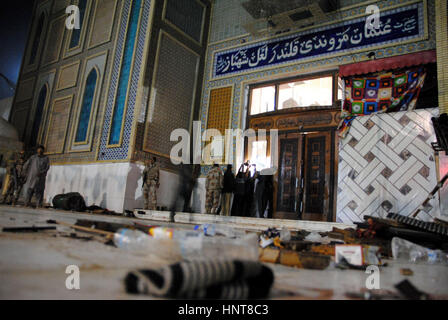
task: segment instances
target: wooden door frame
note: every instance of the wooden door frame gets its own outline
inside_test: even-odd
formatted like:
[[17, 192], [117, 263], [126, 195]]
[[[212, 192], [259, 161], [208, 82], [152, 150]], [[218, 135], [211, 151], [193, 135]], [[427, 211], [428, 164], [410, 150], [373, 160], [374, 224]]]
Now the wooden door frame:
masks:
[[[281, 139], [294, 139], [294, 138], [298, 140], [297, 149], [296, 177], [300, 174], [300, 170], [302, 158], [303, 142], [303, 133], [297, 132], [279, 132], [278, 139], [279, 137], [279, 143], [277, 153], [280, 158], [281, 156]], [[273, 206], [274, 214], [279, 213], [289, 214], [292, 212], [285, 212], [281, 211], [281, 212], [277, 211], [278, 201], [278, 189], [279, 181], [280, 169], [279, 167], [274, 177], [274, 189]], [[298, 194], [296, 189], [296, 198]], [[282, 160], [279, 158], [279, 162]]]
[[[285, 134], [301, 134], [313, 132], [330, 132], [330, 186], [331, 186], [329, 194], [329, 213], [327, 218], [327, 222], [336, 222], [336, 216], [337, 192], [339, 157], [337, 153], [339, 140], [337, 132], [337, 127], [333, 126], [324, 127], [308, 128], [294, 130], [283, 130], [278, 132], [279, 138]], [[277, 172], [274, 176], [273, 180], [274, 188], [273, 203], [274, 215], [277, 211], [277, 202], [278, 180], [278, 169]], [[244, 146], [244, 162], [249, 159], [248, 137], [245, 137]], [[268, 135], [267, 152], [269, 152], [271, 143]], [[301, 150], [301, 146], [299, 144], [299, 150]], [[280, 157], [279, 150], [277, 151], [277, 152]]]
[[[320, 220], [318, 219], [321, 214], [311, 213], [306, 213], [305, 209], [307, 205], [307, 200], [304, 196], [302, 204], [303, 208], [301, 213], [302, 219], [307, 220], [303, 217], [312, 218], [308, 220], [317, 221], [327, 221], [332, 220], [332, 216], [331, 205], [333, 202], [331, 198], [330, 199], [330, 194], [334, 188], [331, 182], [332, 170], [331, 172], [332, 162], [332, 150], [331, 146], [332, 136], [332, 131], [314, 132], [315, 131], [307, 133], [304, 137], [303, 141], [304, 149], [302, 159], [304, 159], [306, 166], [310, 165], [307, 160], [310, 150], [308, 147], [308, 139], [315, 137], [325, 137], [324, 164], [326, 173], [324, 179], [325, 185], [327, 186], [328, 194], [326, 199], [324, 195], [324, 208], [328, 210], [327, 213], [324, 213], [324, 220]], [[304, 193], [308, 190], [307, 188], [308, 178], [307, 174], [303, 175], [304, 187]], [[329, 153], [329, 159], [326, 158]], [[325, 186], [324, 188], [324, 194], [325, 192]]]

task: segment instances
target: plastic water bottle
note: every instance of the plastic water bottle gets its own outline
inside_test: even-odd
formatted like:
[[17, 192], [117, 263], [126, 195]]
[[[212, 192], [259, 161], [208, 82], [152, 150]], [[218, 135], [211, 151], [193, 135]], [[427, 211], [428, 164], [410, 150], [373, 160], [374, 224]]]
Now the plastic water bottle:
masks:
[[150, 239], [144, 232], [138, 230], [124, 229], [120, 229], [114, 235], [114, 244], [119, 248], [127, 250], [138, 251], [146, 251], [149, 243]]
[[177, 239], [181, 252], [183, 258], [189, 260], [226, 259], [226, 260], [239, 259], [258, 261], [259, 257], [258, 242], [258, 238], [256, 234], [250, 234], [240, 238], [234, 239], [226, 237], [208, 237], [201, 234], [199, 235], [186, 235], [183, 237]]
[[170, 228], [156, 227], [152, 227], [154, 228], [150, 228], [149, 233], [153, 238], [160, 239], [173, 239], [174, 229]]
[[117, 247], [134, 253], [140, 255], [155, 255], [161, 258], [172, 259], [179, 259], [181, 255], [179, 246], [171, 239], [161, 238], [154, 238], [143, 232], [138, 230], [124, 229], [119, 229], [114, 235], [114, 243]]
[[396, 237], [392, 239], [392, 252], [394, 259], [399, 259], [406, 260], [413, 263], [417, 263], [421, 262], [431, 264], [443, 264], [448, 265], [448, 255], [440, 250], [432, 250], [418, 245], [403, 239]]
[[288, 229], [284, 228], [283, 228], [280, 233], [280, 240], [283, 241], [290, 241], [291, 239], [291, 233]]
[[126, 250], [145, 255], [153, 254], [162, 258], [171, 259], [204, 260], [205, 259], [240, 259], [244, 256], [244, 259], [258, 261], [258, 240], [256, 234], [251, 234], [237, 239], [233, 239], [225, 237], [207, 237], [201, 232], [190, 230], [174, 230], [172, 239], [164, 238], [155, 238], [138, 230], [120, 229], [114, 236], [114, 242], [117, 247]]
[[246, 236], [246, 232], [243, 230], [239, 230], [225, 225], [219, 224], [202, 224], [204, 225], [197, 226], [196, 225], [195, 230], [203, 231], [204, 235], [208, 236], [212, 236], [221, 235], [232, 238], [241, 238], [245, 236]]

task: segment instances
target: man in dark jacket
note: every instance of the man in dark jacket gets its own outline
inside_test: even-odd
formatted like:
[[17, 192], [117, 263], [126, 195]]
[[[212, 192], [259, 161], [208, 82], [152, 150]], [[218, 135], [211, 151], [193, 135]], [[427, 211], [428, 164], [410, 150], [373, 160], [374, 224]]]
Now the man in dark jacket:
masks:
[[[272, 218], [273, 214], [273, 194], [274, 192], [272, 171], [268, 169], [268, 170], [264, 169], [259, 176], [259, 180], [257, 184], [255, 192], [256, 204], [257, 211], [256, 216], [262, 218]], [[267, 216], [264, 216], [266, 212]]]
[[235, 188], [235, 176], [232, 170], [232, 166], [233, 165], [229, 164], [224, 174], [223, 191], [222, 189], [223, 197], [221, 215], [228, 216], [230, 216], [231, 212], [231, 206], [233, 195]]
[[179, 203], [183, 200], [183, 212], [187, 212], [192, 213], [193, 211], [190, 205], [191, 201], [191, 196], [197, 182], [197, 178], [199, 177], [201, 168], [199, 164], [195, 164], [193, 167], [188, 164], [181, 163], [179, 168], [180, 182], [178, 186], [177, 191], [170, 208], [170, 222], [175, 223], [175, 212]]
[[250, 168], [251, 166], [248, 160], [246, 163], [242, 164], [237, 174], [235, 181], [235, 188], [233, 201], [231, 213], [232, 216], [246, 216], [245, 211], [244, 213], [245, 207], [245, 202], [247, 201], [246, 192], [248, 188], [247, 186], [250, 175]]
[[25, 164], [23, 168], [23, 172], [26, 177], [26, 197], [25, 206], [30, 206], [31, 200], [34, 193], [37, 201], [37, 208], [42, 207], [47, 173], [50, 168], [49, 159], [44, 153], [45, 148], [42, 146], [38, 146], [37, 150], [37, 154], [33, 155]]

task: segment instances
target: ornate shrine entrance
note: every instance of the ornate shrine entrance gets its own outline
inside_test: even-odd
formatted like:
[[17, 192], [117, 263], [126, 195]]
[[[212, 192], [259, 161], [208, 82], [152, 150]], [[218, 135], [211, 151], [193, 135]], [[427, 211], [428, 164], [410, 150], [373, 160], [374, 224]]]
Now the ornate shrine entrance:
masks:
[[[274, 218], [320, 221], [335, 221], [335, 201], [337, 178], [337, 127], [339, 120], [339, 112], [335, 110], [319, 110], [277, 114], [269, 116], [254, 116], [249, 121], [249, 127], [255, 130], [263, 129], [267, 130], [278, 129], [278, 169], [274, 179]], [[251, 146], [246, 149], [246, 158], [250, 160]], [[267, 140], [268, 150], [270, 150], [269, 136]], [[271, 154], [266, 155], [270, 158]]]

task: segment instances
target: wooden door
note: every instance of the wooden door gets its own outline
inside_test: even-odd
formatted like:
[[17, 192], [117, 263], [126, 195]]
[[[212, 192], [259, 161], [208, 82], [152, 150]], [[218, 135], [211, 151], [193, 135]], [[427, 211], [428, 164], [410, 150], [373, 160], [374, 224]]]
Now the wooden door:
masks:
[[279, 137], [280, 142], [279, 149], [279, 164], [278, 179], [276, 197], [276, 218], [298, 219], [298, 208], [299, 204], [298, 200], [299, 182], [298, 174], [299, 175], [300, 144], [300, 135], [296, 134], [291, 134], [287, 135], [283, 135]]
[[301, 209], [301, 220], [327, 221], [330, 214], [330, 195], [331, 145], [331, 132], [321, 132], [317, 133], [306, 134], [304, 138], [303, 176], [303, 201]]

